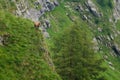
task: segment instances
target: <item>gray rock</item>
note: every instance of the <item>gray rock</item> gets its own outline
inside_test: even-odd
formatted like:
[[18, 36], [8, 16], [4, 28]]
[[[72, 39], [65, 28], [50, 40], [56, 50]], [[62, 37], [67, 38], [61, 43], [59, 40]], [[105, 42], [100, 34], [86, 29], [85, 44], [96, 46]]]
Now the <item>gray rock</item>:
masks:
[[112, 62], [108, 62], [109, 65], [113, 66]]
[[47, 28], [47, 26], [45, 22], [43, 25], [43, 26], [46, 30]]
[[50, 28], [50, 21], [46, 19], [45, 22], [45, 23], [47, 26], [47, 28]]
[[108, 60], [108, 56], [106, 55], [105, 55], [102, 57], [106, 60]]
[[114, 39], [113, 35], [109, 35], [109, 37], [111, 40], [115, 40]]
[[59, 4], [60, 3], [56, 0], [53, 1], [53, 2], [55, 6], [58, 6]]
[[47, 2], [52, 2], [49, 0], [44, 0]]
[[43, 6], [46, 2], [46, 0], [37, 0], [37, 3], [38, 1], [40, 5]]
[[114, 70], [116, 69], [112, 66], [108, 66], [113, 70]]
[[47, 8], [48, 6], [49, 11], [54, 10], [55, 7], [53, 2], [46, 2]]
[[84, 20], [88, 20], [87, 16], [85, 15], [83, 15], [82, 18]]
[[111, 41], [111, 38], [108, 36], [110, 35], [106, 36], [107, 40], [110, 41]]
[[29, 19], [33, 21], [38, 21], [41, 16], [47, 11], [49, 11], [54, 10], [55, 6], [57, 6], [59, 4], [57, 0], [52, 0], [54, 1], [48, 0], [37, 0], [33, 3], [34, 5], [34, 7], [36, 7], [41, 6], [40, 10], [35, 9], [35, 8], [30, 7], [29, 2], [28, 4], [28, 0], [21, 0], [17, 2], [15, 1], [14, 1], [16, 4], [17, 10], [16, 11], [16, 15], [19, 16], [23, 16], [25, 18]]
[[84, 11], [83, 7], [81, 5], [77, 5], [75, 8], [75, 10], [80, 11]]
[[96, 39], [97, 38], [93, 38], [93, 42], [92, 40], [93, 44], [94, 42], [93, 47], [94, 51], [97, 52], [99, 50], [98, 43]]
[[48, 32], [43, 32], [43, 34], [45, 38], [49, 38], [50, 36]]
[[34, 4], [35, 6], [41, 4], [37, 1], [35, 1]]
[[41, 12], [33, 8], [32, 8], [28, 10], [29, 14], [25, 13], [24, 16], [24, 17], [32, 20], [33, 21], [39, 21], [39, 17], [43, 14], [39, 13]]
[[46, 10], [43, 8], [40, 10], [40, 14], [43, 15], [44, 14]]
[[101, 32], [102, 32], [102, 28], [98, 27], [98, 31]]
[[111, 47], [112, 49], [117, 56], [120, 56], [120, 51], [117, 45], [115, 44]]
[[100, 17], [101, 15], [98, 11], [94, 3], [90, 0], [89, 0], [85, 3], [88, 8], [93, 15], [97, 17]]
[[120, 0], [113, 0], [115, 4], [115, 6], [113, 14], [115, 21], [116, 22], [118, 22], [116, 21], [120, 19]]

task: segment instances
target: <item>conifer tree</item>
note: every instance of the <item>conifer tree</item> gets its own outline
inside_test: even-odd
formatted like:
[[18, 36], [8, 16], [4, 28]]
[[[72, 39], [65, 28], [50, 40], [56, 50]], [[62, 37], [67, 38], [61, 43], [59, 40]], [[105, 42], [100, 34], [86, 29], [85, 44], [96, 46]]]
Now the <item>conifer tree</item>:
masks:
[[95, 55], [94, 50], [92, 48], [92, 44], [90, 39], [88, 38], [87, 33], [87, 29], [84, 28], [84, 29], [78, 26], [72, 26], [74, 27], [69, 27], [69, 28], [65, 30], [63, 35], [61, 35], [61, 37], [55, 39], [55, 45], [56, 47], [54, 49], [56, 56], [55, 54], [54, 60], [55, 58], [55, 63], [57, 70], [57, 71], [61, 76], [63, 79], [64, 80], [95, 80], [100, 79], [104, 80], [104, 79], [100, 77], [99, 73], [102, 71], [104, 71], [104, 68], [101, 67], [101, 60], [98, 60]]

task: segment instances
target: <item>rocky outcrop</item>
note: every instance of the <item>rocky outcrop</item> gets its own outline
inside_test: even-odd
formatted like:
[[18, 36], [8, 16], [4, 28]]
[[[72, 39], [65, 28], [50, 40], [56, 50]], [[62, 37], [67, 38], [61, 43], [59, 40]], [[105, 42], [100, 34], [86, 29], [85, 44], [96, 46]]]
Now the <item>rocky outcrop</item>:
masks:
[[120, 50], [117, 44], [115, 44], [111, 47], [112, 49], [117, 56], [120, 56]]
[[[55, 7], [59, 5], [59, 2], [56, 0], [51, 0], [53, 1], [49, 0], [37, 0], [31, 4], [35, 7], [31, 7], [28, 0], [22, 0], [18, 1], [14, 0], [15, 3], [17, 8], [16, 13], [17, 16], [21, 16], [28, 19], [32, 20], [34, 22], [38, 22], [40, 17], [42, 17], [43, 14], [46, 14], [44, 13], [50, 11], [54, 10]], [[42, 22], [39, 27], [39, 28], [42, 32], [44, 37], [46, 37], [46, 38], [50, 37], [49, 34], [46, 29], [50, 27], [50, 21], [47, 19], [44, 18], [41, 20]]]
[[27, 9], [26, 13], [23, 14], [24, 18], [27, 18], [33, 21], [39, 21], [39, 17], [42, 16], [42, 13], [39, 13], [41, 12], [33, 8], [32, 8], [28, 10]]
[[114, 12], [113, 10], [113, 16], [115, 20], [116, 23], [119, 18], [120, 20], [120, 0], [113, 0], [115, 5], [114, 10], [113, 8]]
[[76, 6], [75, 9], [76, 10], [80, 12], [81, 10], [81, 12], [85, 10], [83, 9], [82, 4], [81, 6], [80, 4]]
[[90, 0], [89, 0], [85, 3], [89, 10], [94, 16], [99, 17], [102, 15], [99, 13], [97, 8], [95, 4]]
[[46, 29], [50, 28], [51, 27], [50, 22], [48, 19], [44, 19], [46, 20], [43, 20], [42, 24], [39, 28], [39, 30], [41, 30], [43, 34], [43, 35], [45, 38], [49, 38], [50, 36]]
[[[86, 0], [85, 3], [86, 4], [82, 4], [78, 3], [77, 6], [75, 3], [74, 7], [75, 5], [74, 9], [78, 12], [79, 12], [82, 19], [83, 20], [89, 22], [87, 23], [93, 27], [89, 27], [91, 28], [93, 32], [96, 31], [100, 34], [94, 36], [96, 37], [93, 39], [94, 47], [93, 47], [95, 51], [102, 51], [103, 46], [105, 47], [110, 50], [112, 56], [119, 56], [120, 54], [120, 50], [118, 46], [116, 45], [114, 40], [116, 36], [118, 36], [120, 34], [118, 30], [117, 31], [115, 27], [114, 27], [110, 29], [112, 31], [109, 31], [111, 32], [107, 31], [105, 32], [109, 32], [109, 33], [106, 34], [106, 33], [104, 35], [105, 29], [101, 28], [103, 27], [98, 27], [97, 22], [93, 22], [93, 19], [96, 17], [100, 19], [101, 17], [102, 19], [103, 14], [100, 12], [99, 11], [97, 5], [95, 5], [95, 3], [91, 0]], [[114, 10], [115, 10], [114, 15], [114, 16], [116, 20], [120, 18], [120, 0], [115, 0], [116, 4], [116, 6]], [[112, 18], [111, 18], [108, 20], [112, 23], [113, 23], [112, 20]], [[111, 25], [114, 26], [115, 26], [115, 24]], [[106, 26], [104, 27], [108, 27], [110, 26]], [[93, 16], [91, 15], [92, 13], [93, 15]], [[100, 46], [101, 44], [102, 46]]]
[[[114, 44], [114, 39], [115, 35], [113, 38], [113, 35], [100, 35], [95, 37], [99, 45], [100, 44], [101, 44], [107, 47], [108, 49], [109, 47], [109, 51], [110, 49], [113, 53], [110, 55], [115, 56], [120, 56], [120, 50], [119, 46], [115, 43]], [[95, 42], [95, 41], [94, 40], [94, 42]], [[100, 49], [99, 48], [99, 50], [100, 50]]]
[[[23, 16], [23, 17], [31, 20], [35, 22], [35, 21], [39, 21], [39, 19], [45, 12], [49, 11], [54, 10], [55, 7], [59, 5], [58, 1], [56, 0], [51, 1], [49, 0], [37, 0], [33, 3], [31, 4], [34, 5], [33, 9], [30, 5], [28, 0], [22, 0], [18, 1], [14, 0], [15, 3], [17, 8], [16, 13], [17, 16]], [[37, 7], [40, 6], [40, 8]]]

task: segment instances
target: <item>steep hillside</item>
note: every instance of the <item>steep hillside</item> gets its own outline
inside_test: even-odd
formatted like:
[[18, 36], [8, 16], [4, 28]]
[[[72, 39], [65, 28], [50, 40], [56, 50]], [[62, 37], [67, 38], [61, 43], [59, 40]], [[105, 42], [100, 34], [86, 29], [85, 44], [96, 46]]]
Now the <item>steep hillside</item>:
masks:
[[31, 21], [16, 17], [9, 13], [3, 12], [5, 11], [0, 11], [0, 64], [0, 79], [3, 80], [34, 80], [56, 80], [54, 79], [60, 80], [60, 77], [51, 69], [47, 63], [47, 62], [44, 55], [45, 53], [43, 49], [44, 47], [43, 40], [43, 36], [42, 38], [41, 32], [35, 29], [32, 22]]
[[[92, 33], [92, 34], [88, 32], [89, 36], [93, 38], [93, 40], [95, 47], [95, 51], [97, 51], [99, 57], [101, 57], [104, 61], [103, 65], [107, 68], [106, 72], [101, 74], [105, 76], [107, 80], [119, 80], [120, 73], [120, 69], [119, 65], [120, 61], [119, 54], [120, 54], [119, 47], [119, 20], [116, 25], [116, 18], [114, 23], [113, 8], [114, 6], [112, 0], [111, 1], [109, 6], [109, 4], [107, 1], [105, 4], [103, 0], [103, 4], [106, 6], [103, 6], [101, 2], [96, 2], [98, 1], [94, 0], [92, 4], [96, 5], [92, 8], [97, 8], [98, 12], [97, 13], [98, 15], [95, 15], [97, 14], [88, 10], [90, 9], [86, 7], [86, 4], [87, 0], [85, 1], [81, 1], [75, 2], [77, 1], [72, 2], [69, 0], [67, 1], [61, 2], [60, 6], [58, 7], [53, 11], [49, 14], [46, 14], [47, 18], [49, 18], [51, 22], [52, 26], [48, 31], [50, 34], [51, 38], [48, 40], [47, 41], [49, 46], [54, 47], [54, 42], [55, 36], [61, 36], [64, 30], [68, 27], [72, 25], [76, 24], [76, 21], [80, 25], [85, 28], [85, 24], [86, 25], [88, 26], [88, 30], [90, 29]], [[101, 14], [101, 16], [100, 17], [96, 17], [99, 15], [99, 11]], [[53, 54], [53, 58], [55, 57]], [[52, 43], [53, 42], [53, 45]]]
[[[0, 46], [0, 80], [58, 80], [119, 80], [120, 72], [120, 42], [120, 12], [119, 8], [120, 4], [120, 0], [57, 0], [0, 0]], [[39, 22], [39, 26], [34, 28], [35, 22]]]

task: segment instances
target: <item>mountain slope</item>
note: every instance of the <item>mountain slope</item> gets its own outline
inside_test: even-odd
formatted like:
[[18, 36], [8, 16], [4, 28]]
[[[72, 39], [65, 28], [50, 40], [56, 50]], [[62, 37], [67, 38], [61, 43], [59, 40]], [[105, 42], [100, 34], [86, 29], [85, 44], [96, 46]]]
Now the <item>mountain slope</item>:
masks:
[[[53, 6], [53, 4], [55, 5], [54, 1], [58, 1], [56, 0], [46, 0], [45, 2], [42, 0], [1, 0], [0, 3], [0, 9], [4, 11], [0, 11], [0, 64], [0, 73], [0, 79], [5, 80], [13, 79], [16, 80], [33, 80], [31, 79], [40, 80], [61, 80], [61, 76], [56, 73], [57, 64], [58, 65], [56, 61], [53, 65], [53, 61], [55, 60], [57, 53], [52, 49], [57, 47], [58, 46], [54, 44], [57, 36], [58, 40], [68, 30], [70, 26], [74, 26], [78, 24], [82, 27], [81, 31], [82, 31], [88, 35], [89, 41], [93, 43], [94, 44], [90, 46], [95, 50], [96, 56], [103, 60], [103, 62], [102, 66], [106, 68], [106, 72], [100, 74], [106, 78], [106, 80], [119, 80], [120, 72], [120, 65], [119, 67], [120, 61], [120, 36], [119, 38], [120, 32], [120, 20], [119, 22], [120, 9], [119, 11], [120, 0], [115, 0], [117, 1], [111, 0], [58, 0], [59, 4], [56, 2], [57, 6]], [[39, 30], [34, 28], [33, 22], [31, 21], [40, 21], [41, 23]], [[40, 14], [42, 10], [44, 14]], [[28, 19], [19, 18], [23, 17]], [[12, 13], [16, 15], [9, 14]], [[14, 15], [18, 16], [20, 17], [14, 17], [16, 16]], [[47, 3], [49, 3], [49, 7], [48, 5]]]
[[45, 60], [43, 55], [44, 55], [45, 52], [42, 49], [44, 45], [43, 44], [43, 38], [40, 31], [36, 30], [34, 27], [32, 22], [28, 20], [23, 19], [18, 17], [16, 17], [9, 13], [2, 11], [0, 11], [0, 39], [1, 37], [0, 44], [1, 42], [0, 49], [0, 79], [3, 80], [34, 80], [32, 79], [39, 80], [56, 80], [54, 79], [60, 80], [60, 78], [49, 66]]
[[[119, 47], [119, 34], [116, 33], [119, 31], [119, 22], [117, 22], [117, 26], [114, 22], [110, 22], [111, 18], [111, 16], [114, 21], [112, 14], [113, 8], [111, 8], [108, 6], [102, 6], [95, 1], [97, 0], [93, 0], [93, 2], [100, 11], [101, 12], [103, 16], [99, 18], [100, 17], [95, 17], [91, 12], [87, 11], [85, 11], [87, 7], [86, 6], [85, 4], [81, 4], [85, 2], [83, 2], [77, 1], [79, 2], [70, 2], [70, 0], [68, 1], [61, 2], [60, 6], [56, 8], [54, 8], [56, 9], [49, 14], [46, 14], [48, 19], [50, 19], [52, 26], [48, 31], [50, 34], [51, 38], [47, 41], [49, 46], [54, 47], [54, 45], [50, 42], [52, 42], [54, 41], [54, 37], [59, 36], [63, 35], [62, 34], [66, 28], [67, 27], [71, 26], [77, 23], [79, 23], [83, 28], [86, 24], [88, 26], [88, 30], [89, 28], [93, 34], [88, 33], [90, 37], [93, 37], [93, 41], [96, 46], [95, 47], [95, 52], [97, 49], [98, 56], [104, 60], [103, 66], [107, 69], [105, 73], [101, 73], [106, 77], [107, 80], [119, 80], [120, 70], [119, 64], [120, 62], [120, 58], [117, 54], [112, 47], [113, 46], [117, 44], [118, 44]], [[78, 7], [82, 9], [80, 11], [76, 11], [75, 9], [77, 5]], [[95, 37], [97, 38], [97, 36], [99, 40], [96, 40]], [[110, 38], [112, 38], [115, 40], [110, 40]], [[110, 46], [109, 47], [109, 42], [112, 45]], [[53, 60], [55, 56], [54, 57], [54, 52], [53, 55]], [[88, 0], [84, 1], [86, 2]], [[116, 25], [116, 27], [113, 26]], [[80, 4], [81, 6], [79, 6]], [[82, 8], [80, 7], [82, 6]], [[117, 34], [117, 38], [116, 36]]]

